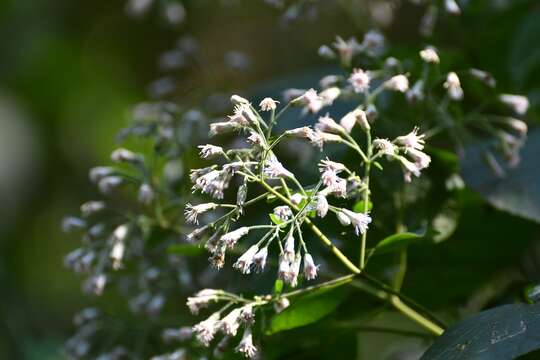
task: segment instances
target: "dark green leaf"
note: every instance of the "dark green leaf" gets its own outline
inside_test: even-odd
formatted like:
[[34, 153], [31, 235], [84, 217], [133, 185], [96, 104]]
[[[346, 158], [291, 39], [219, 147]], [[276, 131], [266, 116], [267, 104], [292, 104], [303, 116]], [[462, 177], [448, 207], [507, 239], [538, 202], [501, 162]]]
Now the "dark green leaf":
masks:
[[[503, 178], [495, 176], [485, 164], [483, 160], [483, 156], [488, 144], [467, 149], [465, 157], [462, 161], [462, 173], [466, 184], [479, 193], [492, 205], [497, 208], [533, 221], [540, 222], [540, 183], [538, 179], [540, 175], [540, 169], [538, 158], [540, 151], [540, 131], [531, 132], [521, 152], [521, 162], [519, 166], [513, 169], [505, 168], [506, 174]], [[500, 160], [501, 166], [505, 160]]]
[[316, 322], [336, 309], [346, 297], [347, 293], [345, 288], [340, 287], [338, 288], [321, 290], [292, 301], [291, 305], [281, 313], [273, 317], [266, 334], [270, 335], [282, 331], [304, 326]]
[[404, 248], [415, 242], [422, 240], [427, 236], [425, 231], [421, 233], [406, 232], [394, 234], [387, 237], [378, 243], [376, 247], [371, 250], [375, 254], [383, 254], [396, 251]]
[[448, 360], [460, 359], [491, 360], [500, 360], [513, 359], [536, 349], [540, 348], [540, 304], [529, 305], [525, 304], [512, 304], [502, 306], [482, 312], [466, 319], [447, 329], [443, 335], [439, 337], [423, 356], [421, 360], [443, 359]]

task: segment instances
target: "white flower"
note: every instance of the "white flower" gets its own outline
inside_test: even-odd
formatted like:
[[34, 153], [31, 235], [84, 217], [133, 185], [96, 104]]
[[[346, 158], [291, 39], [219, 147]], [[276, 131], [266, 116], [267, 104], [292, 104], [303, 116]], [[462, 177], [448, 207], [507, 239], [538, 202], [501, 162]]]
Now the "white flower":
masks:
[[319, 171], [321, 172], [332, 171], [336, 173], [337, 174], [347, 169], [345, 165], [344, 164], [332, 161], [327, 158], [320, 161], [319, 166]]
[[328, 105], [332, 105], [334, 101], [338, 98], [341, 92], [340, 88], [338, 87], [331, 87], [324, 90], [319, 94], [322, 99], [323, 105], [328, 106]]
[[221, 236], [220, 241], [226, 245], [227, 247], [232, 248], [240, 238], [248, 234], [249, 230], [249, 227], [241, 227], [231, 232], [229, 232]]
[[80, 208], [81, 212], [84, 217], [87, 217], [92, 215], [103, 210], [106, 206], [105, 202], [101, 201], [89, 201], [87, 202], [82, 204]]
[[194, 325], [192, 329], [197, 339], [203, 346], [208, 347], [210, 343], [213, 339], [216, 332], [217, 332], [219, 321], [219, 313], [214, 313], [207, 319], [203, 321], [198, 324]]
[[90, 169], [89, 174], [89, 178], [93, 183], [97, 183], [98, 182], [102, 179], [111, 175], [115, 172], [115, 169], [111, 167], [99, 166], [98, 167], [94, 167]]
[[343, 132], [344, 130], [342, 126], [337, 123], [330, 117], [327, 114], [324, 116], [319, 117], [317, 124], [315, 125], [315, 129], [319, 130], [323, 132], [333, 133], [337, 133], [338, 134]]
[[387, 139], [377, 138], [373, 141], [373, 146], [381, 151], [383, 154], [388, 155], [394, 155], [396, 152], [396, 146], [391, 142]]
[[291, 172], [284, 168], [284, 166], [279, 162], [275, 156], [272, 156], [267, 162], [265, 168], [263, 169], [263, 173], [267, 176], [271, 178], [294, 178], [294, 174], [291, 173]]
[[356, 235], [364, 234], [367, 231], [368, 227], [372, 220], [370, 216], [367, 214], [354, 212], [347, 209], [342, 209], [341, 212], [348, 216], [355, 230]]
[[251, 265], [253, 264], [254, 258], [259, 249], [257, 245], [253, 245], [234, 263], [233, 267], [239, 270], [244, 274], [249, 274]]
[[377, 56], [381, 55], [384, 51], [385, 45], [385, 39], [383, 35], [378, 31], [374, 30], [369, 30], [364, 36], [362, 43], [364, 50], [371, 56]]
[[103, 193], [105, 194], [109, 194], [112, 190], [121, 185], [124, 181], [122, 177], [118, 176], [106, 176], [108, 177], [101, 178], [98, 183], [99, 190]]
[[232, 95], [230, 99], [231, 103], [234, 105], [245, 104], [249, 104], [249, 101], [246, 99], [238, 95]]
[[461, 10], [455, 0], [445, 0], [445, 8], [447, 12], [453, 15], [459, 15], [461, 12]]
[[319, 147], [322, 150], [324, 144], [328, 142], [338, 142], [342, 141], [342, 138], [338, 135], [333, 134], [324, 132], [318, 129], [315, 129], [317, 130], [311, 132], [309, 139], [312, 145]]
[[292, 232], [290, 232], [286, 240], [284, 248], [284, 252], [283, 256], [287, 261], [291, 262], [294, 260], [295, 256], [295, 248], [294, 243], [295, 241]]
[[436, 64], [440, 62], [440, 59], [435, 48], [429, 46], [420, 51], [420, 57], [427, 63], [429, 63]]
[[340, 121], [340, 125], [349, 133], [353, 130], [354, 125], [358, 123], [363, 130], [367, 130], [371, 128], [370, 127], [367, 117], [366, 113], [361, 109], [355, 109], [344, 116]]
[[241, 313], [240, 314], [240, 320], [245, 323], [248, 324], [252, 324], [254, 320], [253, 304], [247, 304], [240, 308]]
[[275, 207], [273, 212], [276, 217], [283, 221], [286, 221], [290, 219], [293, 215], [293, 213], [291, 209], [286, 205], [282, 206]]
[[260, 106], [261, 111], [272, 111], [276, 109], [277, 107], [277, 101], [269, 97], [266, 97], [261, 101], [259, 106]]
[[447, 89], [448, 94], [451, 99], [454, 100], [458, 101], [462, 99], [463, 97], [463, 90], [461, 87], [460, 80], [456, 73], [455, 72], [451, 72], [447, 75], [447, 79], [443, 85], [445, 89]]
[[238, 352], [242, 353], [245, 357], [250, 359], [255, 357], [256, 353], [257, 353], [257, 349], [253, 344], [251, 328], [247, 327], [244, 332], [242, 339], [238, 346], [235, 349], [236, 352]]
[[496, 85], [496, 81], [494, 77], [489, 73], [485, 71], [473, 68], [469, 70], [469, 73], [474, 77], [485, 83], [488, 86], [494, 88]]
[[318, 194], [316, 198], [316, 211], [318, 216], [322, 218], [324, 218], [328, 212], [329, 206], [328, 202], [325, 196], [321, 194]]
[[317, 113], [324, 105], [323, 100], [317, 93], [314, 89], [309, 89], [302, 95], [291, 101], [294, 103], [298, 103], [304, 106], [306, 111], [313, 113]]
[[319, 80], [319, 85], [322, 87], [320, 88], [326, 89], [331, 87], [341, 81], [342, 77], [339, 75], [328, 75], [326, 76], [325, 76]]
[[406, 147], [406, 152], [410, 149], [414, 149], [421, 150], [424, 148], [425, 140], [424, 141], [425, 134], [419, 135], [418, 134], [419, 129], [416, 126], [409, 134], [402, 136], [396, 137], [395, 142]]
[[510, 107], [511, 107], [514, 112], [520, 115], [524, 115], [527, 111], [529, 107], [529, 101], [527, 97], [518, 95], [505, 94], [501, 94], [499, 98], [501, 102]]
[[280, 313], [281, 312], [290, 306], [290, 301], [285, 297], [280, 297], [274, 304], [274, 311], [275, 309], [276, 313]]
[[120, 242], [125, 240], [127, 236], [129, 230], [129, 226], [126, 224], [124, 224], [119, 226], [114, 230], [113, 235], [113, 240], [117, 242]]
[[200, 189], [204, 193], [206, 193], [217, 199], [222, 199], [224, 195], [224, 191], [229, 185], [232, 175], [231, 171], [225, 169], [222, 171], [212, 170], [199, 177], [197, 177], [192, 171], [192, 179], [195, 179], [195, 183], [192, 190]]
[[137, 162], [142, 160], [141, 156], [134, 153], [133, 152], [123, 148], [121, 148], [112, 152], [111, 156], [111, 160], [115, 162]]
[[299, 193], [294, 193], [290, 198], [291, 203], [293, 203], [295, 205], [300, 205], [304, 198], [304, 196], [303, 195]]
[[200, 153], [201, 158], [206, 159], [212, 158], [212, 157], [223, 154], [223, 149], [222, 147], [209, 144], [205, 145], [201, 145], [197, 148], [201, 149], [199, 155]]
[[268, 253], [268, 249], [266, 246], [257, 252], [253, 258], [253, 264], [254, 264], [257, 271], [260, 272], [264, 270], [266, 263]]
[[315, 265], [312, 257], [309, 253], [305, 253], [304, 256], [304, 274], [306, 279], [308, 280], [312, 280], [316, 278], [317, 274], [318, 266]]
[[188, 298], [186, 304], [192, 314], [196, 315], [199, 313], [200, 309], [206, 307], [210, 302], [218, 300], [218, 296], [221, 292], [219, 290], [211, 289], [203, 289], [198, 292], [193, 296]]
[[110, 257], [112, 261], [112, 266], [113, 270], [117, 270], [121, 268], [122, 264], [122, 260], [124, 256], [125, 250], [125, 245], [124, 241], [116, 241], [114, 243], [110, 253]]
[[385, 87], [390, 90], [396, 91], [404, 93], [405, 92], [409, 89], [409, 83], [408, 79], [405, 75], [399, 74], [401, 75], [396, 75], [391, 78], [385, 82]]
[[297, 128], [286, 131], [286, 134], [294, 137], [307, 138], [311, 138], [313, 135], [313, 130], [307, 126]]
[[428, 167], [431, 161], [431, 160], [430, 156], [421, 151], [414, 149], [409, 149], [407, 153], [410, 156], [417, 166], [419, 170], [420, 170], [424, 169]]
[[146, 183], [144, 183], [139, 187], [138, 196], [138, 201], [142, 203], [147, 205], [151, 203], [154, 199], [155, 194], [150, 184]]
[[233, 310], [220, 321], [219, 324], [220, 329], [227, 335], [235, 336], [240, 325], [241, 308], [237, 308]]
[[330, 47], [326, 45], [323, 45], [319, 47], [318, 51], [318, 55], [322, 57], [327, 59], [331, 59], [335, 58], [336, 54], [334, 52]]
[[198, 224], [198, 217], [199, 215], [211, 210], [215, 209], [218, 205], [219, 204], [211, 203], [206, 203], [193, 206], [189, 202], [184, 210], [184, 214], [187, 222], [191, 224]]
[[210, 127], [209, 136], [212, 137], [216, 135], [233, 131], [238, 129], [241, 127], [235, 122], [228, 121], [226, 122], [218, 122], [210, 124]]
[[251, 123], [257, 123], [257, 118], [251, 109], [250, 104], [239, 104], [235, 106], [233, 115], [229, 116], [230, 122], [236, 124], [240, 126], [247, 126]]
[[355, 38], [351, 38], [347, 41], [344, 41], [341, 37], [337, 36], [336, 41], [332, 44], [339, 54], [341, 60], [343, 64], [348, 66], [351, 62], [353, 56], [360, 50], [360, 46]]
[[421, 176], [420, 175], [420, 169], [416, 163], [411, 162], [402, 156], [399, 156], [398, 158], [402, 166], [404, 175], [404, 178], [406, 182], [411, 182], [411, 174], [417, 177]]
[[348, 216], [342, 211], [341, 211], [337, 213], [336, 216], [338, 220], [343, 226], [347, 226], [351, 224], [351, 220], [349, 216]]
[[336, 196], [339, 197], [345, 198], [347, 194], [347, 180], [337, 177], [332, 185], [329, 187], [331, 192]]
[[508, 118], [504, 120], [507, 124], [521, 136], [525, 136], [528, 132], [528, 128], [527, 124], [523, 121], [518, 119], [512, 118]]
[[297, 286], [298, 278], [299, 270], [300, 272], [301, 258], [299, 254], [298, 254], [290, 264], [289, 271], [288, 281], [291, 287], [295, 287]]
[[250, 135], [247, 139], [248, 142], [253, 145], [257, 145], [260, 146], [264, 144], [264, 140], [262, 136], [261, 136], [257, 133], [251, 130]]
[[352, 85], [353, 89], [356, 93], [360, 93], [365, 91], [369, 89], [370, 79], [370, 78], [367, 72], [365, 72], [361, 69], [354, 69], [352, 73], [348, 79], [348, 82]]
[[290, 264], [289, 260], [287, 260], [285, 256], [281, 256], [279, 260], [278, 269], [278, 278], [282, 280], [287, 283], [289, 282], [290, 268]]

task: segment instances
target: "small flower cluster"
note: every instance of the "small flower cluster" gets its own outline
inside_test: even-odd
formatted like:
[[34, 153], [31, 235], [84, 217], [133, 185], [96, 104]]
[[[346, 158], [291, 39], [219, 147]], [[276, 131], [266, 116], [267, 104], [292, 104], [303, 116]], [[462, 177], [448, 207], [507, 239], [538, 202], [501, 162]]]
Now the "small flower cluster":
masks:
[[[445, 81], [434, 79], [435, 69], [440, 67], [442, 63], [437, 49], [429, 45], [419, 52], [419, 58], [423, 63], [423, 72], [415, 82], [413, 74], [403, 72], [404, 63], [393, 57], [382, 58], [386, 42], [383, 36], [375, 32], [368, 32], [361, 44], [353, 38], [346, 41], [339, 37], [332, 46], [323, 45], [318, 52], [325, 58], [339, 58], [341, 63], [352, 70], [348, 77], [340, 75], [327, 75], [320, 80], [321, 93], [312, 89], [300, 98], [306, 112], [316, 113], [340, 98], [347, 99], [359, 95], [367, 99], [365, 114], [351, 113], [339, 122], [348, 132], [357, 117], [365, 129], [384, 109], [376, 100], [380, 93], [386, 90], [405, 94], [405, 98], [414, 108], [423, 107], [432, 119], [432, 134], [437, 134], [445, 130], [450, 132], [479, 130], [483, 133], [494, 137], [497, 141], [497, 148], [507, 161], [508, 166], [513, 167], [519, 165], [519, 153], [526, 139], [527, 127], [525, 122], [518, 118], [525, 115], [530, 104], [526, 97], [518, 95], [502, 94], [496, 98], [498, 102], [506, 106], [507, 110], [485, 111], [486, 105], [479, 106], [479, 110], [468, 111], [462, 101], [467, 95], [463, 88], [460, 76], [472, 81], [481, 81], [489, 90], [496, 87], [495, 79], [486, 71], [475, 69], [459, 72], [451, 71], [446, 74]], [[407, 173], [417, 175], [430, 161], [422, 154], [418, 154], [419, 148], [404, 152], [416, 166], [412, 166], [410, 161], [403, 157], [398, 158], [406, 170], [406, 178], [411, 178]], [[357, 57], [361, 56], [364, 65], [368, 55], [380, 59], [384, 66], [370, 69], [354, 67]], [[340, 133], [329, 119], [321, 119], [319, 128], [324, 128], [326, 133]], [[311, 134], [304, 132], [321, 146], [325, 142], [340, 141], [334, 137], [325, 138]], [[454, 1], [450, 1], [445, 3], [449, 12], [458, 13], [459, 9]], [[457, 146], [463, 146], [461, 137], [452, 136]], [[489, 151], [490, 165], [497, 161]], [[502, 173], [502, 167], [496, 163], [492, 168], [501, 170], [495, 173]], [[330, 101], [324, 101], [328, 93], [334, 94]], [[283, 97], [290, 96], [293, 90], [289, 90]], [[493, 108], [498, 104], [492, 103]]]

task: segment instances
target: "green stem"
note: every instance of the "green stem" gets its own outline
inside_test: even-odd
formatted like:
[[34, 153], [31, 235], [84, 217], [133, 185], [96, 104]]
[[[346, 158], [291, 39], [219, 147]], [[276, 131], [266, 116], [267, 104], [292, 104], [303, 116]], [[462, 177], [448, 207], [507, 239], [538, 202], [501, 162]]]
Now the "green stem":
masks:
[[[367, 214], [369, 210], [370, 184], [370, 180], [371, 160], [365, 162], [364, 185], [365, 187], [363, 200], [364, 202], [363, 214]], [[362, 235], [361, 239], [360, 254], [360, 269], [363, 269], [365, 265], [366, 248], [367, 236], [367, 230]], [[371, 133], [370, 129], [366, 129], [367, 145], [367, 159], [370, 159], [372, 156], [372, 146]]]

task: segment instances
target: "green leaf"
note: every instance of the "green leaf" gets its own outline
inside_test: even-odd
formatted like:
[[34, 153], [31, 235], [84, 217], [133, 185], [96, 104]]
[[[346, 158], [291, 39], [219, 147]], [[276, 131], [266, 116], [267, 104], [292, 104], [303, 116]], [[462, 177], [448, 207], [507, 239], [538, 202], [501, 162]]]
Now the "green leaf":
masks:
[[272, 318], [270, 325], [266, 332], [268, 336], [281, 331], [288, 330], [307, 325], [316, 322], [332, 312], [344, 301], [347, 295], [346, 289], [342, 287], [320, 290], [300, 298], [292, 302], [290, 306], [282, 312]]
[[[363, 212], [364, 210], [364, 202], [365, 201], [361, 200], [357, 202], [356, 202], [353, 207], [353, 211], [358, 212]], [[373, 207], [373, 203], [372, 202], [368, 200], [368, 211], [371, 211]]]
[[281, 279], [277, 279], [274, 284], [274, 294], [276, 294], [278, 295], [282, 293], [284, 283], [283, 282]]
[[284, 221], [278, 217], [273, 213], [270, 213], [269, 216], [272, 222], [276, 225], [281, 225]]
[[187, 244], [173, 244], [175, 245], [171, 245], [167, 248], [167, 252], [170, 254], [189, 256], [198, 256], [203, 254], [204, 250], [200, 247], [195, 245]]
[[443, 335], [435, 340], [433, 344], [422, 357], [421, 360], [431, 360], [440, 359], [451, 360], [466, 359], [495, 360], [512, 359], [540, 348], [540, 304], [529, 305], [525, 304], [510, 304], [483, 311], [460, 322], [447, 329]]
[[408, 232], [397, 233], [389, 236], [385, 238], [378, 243], [376, 247], [371, 250], [373, 253], [378, 255], [393, 252], [404, 248], [415, 242], [419, 241], [426, 238], [426, 230], [420, 233]]

